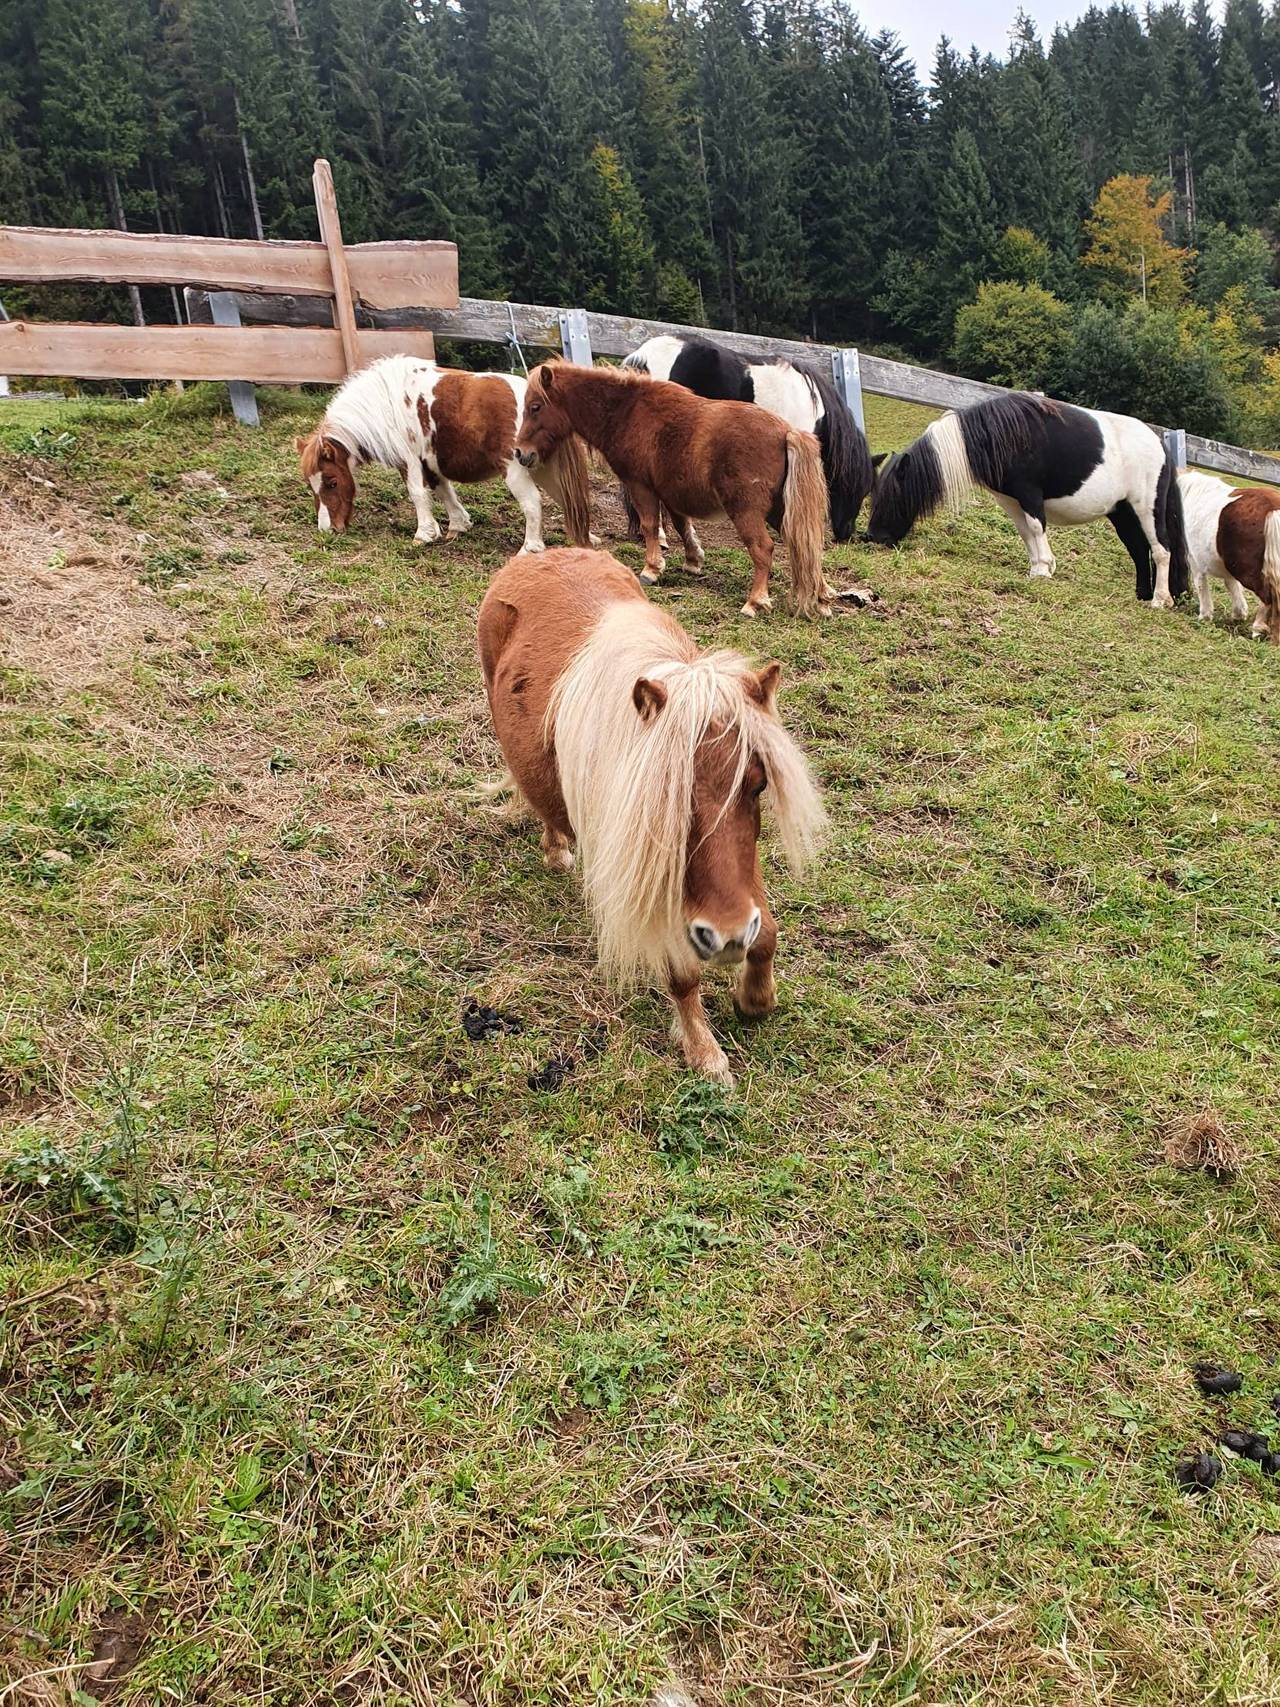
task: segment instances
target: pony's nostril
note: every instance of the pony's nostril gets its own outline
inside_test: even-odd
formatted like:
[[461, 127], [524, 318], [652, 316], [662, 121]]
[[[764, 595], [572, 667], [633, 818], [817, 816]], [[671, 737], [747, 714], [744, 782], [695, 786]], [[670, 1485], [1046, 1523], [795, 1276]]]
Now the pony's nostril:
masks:
[[706, 959], [719, 952], [722, 942], [719, 933], [712, 927], [704, 923], [694, 923], [689, 926], [689, 935], [691, 942], [699, 956]]

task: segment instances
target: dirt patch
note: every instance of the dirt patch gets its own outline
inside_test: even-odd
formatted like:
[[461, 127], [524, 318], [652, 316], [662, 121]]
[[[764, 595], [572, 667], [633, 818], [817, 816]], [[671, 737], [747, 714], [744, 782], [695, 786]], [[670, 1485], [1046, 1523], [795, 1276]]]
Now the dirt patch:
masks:
[[167, 642], [182, 631], [179, 619], [154, 594], [137, 582], [142, 552], [140, 537], [114, 523], [82, 514], [45, 481], [21, 468], [0, 468], [0, 661], [34, 673], [60, 693], [101, 682], [115, 663], [149, 642]]

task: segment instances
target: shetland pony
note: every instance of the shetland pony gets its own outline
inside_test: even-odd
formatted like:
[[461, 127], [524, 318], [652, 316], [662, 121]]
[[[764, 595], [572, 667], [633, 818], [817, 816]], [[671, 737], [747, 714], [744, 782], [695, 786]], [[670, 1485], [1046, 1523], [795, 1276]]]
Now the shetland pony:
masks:
[[828, 491], [832, 529], [836, 542], [852, 539], [863, 502], [873, 488], [875, 473], [866, 439], [836, 387], [817, 368], [780, 359], [765, 363], [750, 363], [744, 357], [709, 340], [661, 335], [648, 339], [622, 361], [624, 367], [681, 385], [703, 398], [755, 402], [801, 430], [813, 432], [818, 439]]
[[799, 870], [815, 849], [824, 823], [823, 808], [801, 752], [776, 715], [777, 662], [756, 671], [735, 651], [700, 652], [674, 618], [648, 602], [628, 569], [606, 553], [559, 548], [539, 557], [516, 555], [495, 576], [480, 607], [477, 638], [489, 703], [512, 783], [543, 824], [541, 845], [549, 870], [568, 871], [577, 852], [602, 966], [619, 984], [649, 978], [665, 984], [675, 1008], [673, 1032], [692, 1068], [731, 1085], [727, 1058], [709, 1029], [701, 997], [701, 974], [711, 967], [744, 965], [733, 999], [743, 1017], [762, 1018], [776, 1006], [773, 964], [777, 931], [763, 888], [757, 845], [766, 788], [788, 860]]
[[1218, 577], [1226, 583], [1232, 599], [1232, 614], [1238, 621], [1248, 617], [1245, 587], [1261, 600], [1252, 628], [1256, 635], [1266, 634], [1274, 644], [1280, 644], [1280, 492], [1261, 488], [1234, 488], [1227, 482], [1194, 470], [1180, 470], [1179, 479], [1190, 567], [1198, 599], [1200, 620], [1213, 620], [1214, 603], [1210, 577]]
[[645, 543], [644, 582], [656, 582], [664, 569], [659, 534], [660, 505], [665, 504], [684, 543], [686, 569], [700, 573], [704, 556], [689, 518], [727, 515], [751, 556], [755, 576], [742, 614], [750, 617], [772, 605], [767, 586], [774, 548], [768, 524], [778, 527], [788, 551], [793, 598], [801, 614], [829, 614], [832, 594], [823, 572], [827, 497], [817, 440], [768, 412], [740, 402], [701, 400], [680, 386], [613, 369], [591, 369], [558, 362], [542, 364], [530, 374], [524, 419], [516, 441], [516, 456], [530, 469], [557, 452], [571, 435], [578, 435], [605, 457], [638, 510]]
[[335, 393], [314, 433], [295, 441], [304, 479], [313, 492], [320, 531], [344, 531], [349, 524], [356, 492], [355, 467], [367, 461], [400, 469], [417, 515], [416, 543], [431, 544], [441, 536], [431, 505], [438, 494], [446, 510], [449, 540], [471, 527], [471, 520], [452, 483], [470, 483], [502, 476], [525, 516], [524, 551], [543, 551], [542, 498], [544, 491], [561, 505], [569, 537], [582, 545], [590, 542], [587, 464], [582, 441], [567, 437], [553, 456], [533, 475], [513, 457], [513, 445], [522, 420], [526, 383], [519, 375], [454, 371], [410, 356], [389, 356], [356, 373]]
[[1127, 416], [1087, 410], [1022, 393], [1009, 393], [940, 417], [905, 451], [888, 459], [876, 483], [867, 534], [874, 543], [897, 544], [916, 522], [946, 503], [955, 511], [974, 486], [985, 487], [1012, 519], [1027, 549], [1031, 576], [1052, 576], [1056, 563], [1046, 537], [1046, 524], [1074, 525], [1108, 517], [1135, 564], [1138, 598], [1169, 607], [1187, 586], [1186, 552], [1175, 464], [1157, 435], [1142, 422]]

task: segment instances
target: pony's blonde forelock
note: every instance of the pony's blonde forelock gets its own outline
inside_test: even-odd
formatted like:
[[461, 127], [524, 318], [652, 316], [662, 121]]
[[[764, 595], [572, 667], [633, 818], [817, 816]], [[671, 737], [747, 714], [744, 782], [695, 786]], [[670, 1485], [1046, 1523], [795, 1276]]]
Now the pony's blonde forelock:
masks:
[[[695, 754], [715, 721], [724, 725], [719, 739], [734, 743], [731, 785], [721, 809], [722, 817], [739, 791], [753, 753], [765, 768], [784, 853], [793, 869], [800, 870], [816, 850], [826, 817], [804, 757], [775, 714], [747, 690], [754, 678], [746, 660], [730, 650], [701, 654], [677, 623], [652, 607], [628, 601], [609, 607], [555, 686], [546, 715], [564, 799], [576, 838], [581, 874], [604, 971], [621, 984], [695, 964], [684, 927], [684, 881], [694, 802]], [[632, 696], [641, 677], [659, 683], [668, 697], [657, 715], [642, 718]]]

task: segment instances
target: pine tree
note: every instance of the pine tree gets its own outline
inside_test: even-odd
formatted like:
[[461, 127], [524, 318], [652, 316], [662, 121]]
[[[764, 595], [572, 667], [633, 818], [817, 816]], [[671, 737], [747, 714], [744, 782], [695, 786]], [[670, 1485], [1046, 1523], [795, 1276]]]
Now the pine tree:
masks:
[[937, 236], [932, 267], [937, 294], [936, 336], [949, 343], [957, 307], [974, 297], [978, 284], [993, 273], [1001, 239], [993, 194], [972, 134], [962, 130], [953, 139], [950, 159], [938, 190]]
[[997, 179], [1000, 208], [1004, 220], [1030, 228], [1062, 255], [1074, 253], [1084, 201], [1082, 177], [1072, 144], [1061, 79], [1044, 54], [1027, 14], [1019, 13], [1011, 61], [1001, 77], [998, 95], [998, 116], [1001, 140]]

